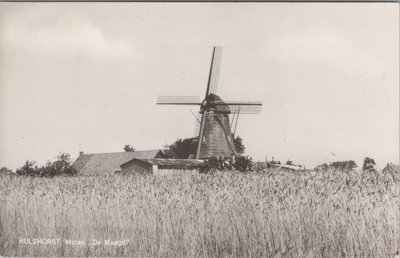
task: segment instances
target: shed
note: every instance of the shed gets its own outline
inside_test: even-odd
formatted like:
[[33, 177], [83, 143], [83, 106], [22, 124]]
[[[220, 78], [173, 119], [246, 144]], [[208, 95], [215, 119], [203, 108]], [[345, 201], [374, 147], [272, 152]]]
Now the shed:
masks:
[[120, 171], [120, 165], [135, 158], [151, 159], [152, 158], [161, 158], [165, 157], [164, 153], [159, 149], [154, 150], [150, 150], [127, 152], [98, 153], [90, 154], [85, 154], [81, 153], [72, 166], [77, 170], [78, 175], [112, 175]]
[[121, 165], [121, 173], [153, 173], [158, 174], [163, 172], [160, 170], [178, 170], [197, 169], [202, 166], [204, 162], [203, 160], [185, 159], [161, 159], [157, 158], [149, 159], [139, 159], [135, 158]]

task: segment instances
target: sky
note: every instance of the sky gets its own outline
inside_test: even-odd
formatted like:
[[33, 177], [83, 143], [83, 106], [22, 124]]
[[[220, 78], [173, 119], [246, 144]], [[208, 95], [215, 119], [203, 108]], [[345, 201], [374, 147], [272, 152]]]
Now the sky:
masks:
[[137, 150], [156, 149], [179, 138], [192, 137], [195, 121], [192, 113], [199, 110], [194, 106], [157, 106], [156, 101], [158, 95], [197, 96], [204, 98], [213, 46], [223, 46], [221, 69], [217, 94], [224, 100], [258, 100], [263, 102], [261, 115], [240, 115], [237, 130], [246, 147], [246, 154], [252, 156], [254, 160], [274, 159], [283, 162], [289, 159], [310, 169], [321, 163], [354, 159], [360, 168], [366, 156], [374, 158], [378, 167], [383, 167], [389, 162], [399, 163], [399, 9], [397, 3], [154, 3], [65, 3], [0, 3], [0, 165], [16, 170], [28, 159], [43, 164], [61, 152], [70, 153], [73, 159], [82, 151], [89, 153], [122, 151], [124, 144], [133, 145]]

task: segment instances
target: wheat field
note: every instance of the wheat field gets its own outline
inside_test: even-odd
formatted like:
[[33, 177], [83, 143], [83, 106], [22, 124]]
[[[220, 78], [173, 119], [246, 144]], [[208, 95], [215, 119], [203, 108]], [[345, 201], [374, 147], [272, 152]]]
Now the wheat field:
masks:
[[[394, 257], [400, 237], [399, 224], [399, 174], [387, 172], [346, 172], [336, 171], [308, 172], [291, 172], [275, 170], [268, 170], [260, 173], [218, 172], [211, 174], [204, 174], [188, 171], [168, 176], [122, 176], [35, 178], [12, 176], [0, 176], [0, 254], [4, 256], [74, 256], [219, 257]], [[25, 244], [22, 239], [60, 239], [58, 244]], [[66, 241], [81, 241], [74, 246]], [[93, 239], [99, 241], [93, 246]]]

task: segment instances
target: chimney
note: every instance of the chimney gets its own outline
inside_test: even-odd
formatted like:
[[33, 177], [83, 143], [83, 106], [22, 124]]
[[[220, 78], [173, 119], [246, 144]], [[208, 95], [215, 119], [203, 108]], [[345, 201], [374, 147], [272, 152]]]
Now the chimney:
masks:
[[85, 153], [82, 151], [81, 151], [79, 152], [79, 156], [81, 156]]

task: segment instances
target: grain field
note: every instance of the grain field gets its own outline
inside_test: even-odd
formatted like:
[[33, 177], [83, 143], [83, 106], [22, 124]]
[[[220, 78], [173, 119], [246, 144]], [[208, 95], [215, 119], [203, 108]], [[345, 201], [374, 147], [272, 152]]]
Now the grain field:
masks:
[[[346, 172], [335, 171], [307, 172], [268, 171], [260, 173], [219, 172], [211, 174], [201, 174], [188, 171], [170, 176], [122, 176], [35, 178], [11, 176], [0, 176], [0, 254], [4, 256], [76, 256], [217, 257], [372, 257], [393, 256], [398, 249], [399, 237], [399, 172]], [[59, 239], [55, 245], [53, 239]]]

